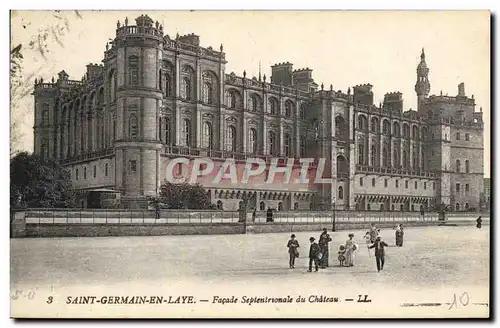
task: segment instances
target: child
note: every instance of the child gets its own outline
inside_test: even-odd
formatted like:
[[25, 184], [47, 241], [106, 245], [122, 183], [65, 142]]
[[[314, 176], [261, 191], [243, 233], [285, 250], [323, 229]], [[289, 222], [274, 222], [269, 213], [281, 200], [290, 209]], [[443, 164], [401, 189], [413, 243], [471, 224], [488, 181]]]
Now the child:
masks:
[[340, 266], [343, 267], [346, 259], [345, 255], [346, 251], [345, 247], [344, 245], [340, 245], [338, 253], [338, 259], [340, 263]]

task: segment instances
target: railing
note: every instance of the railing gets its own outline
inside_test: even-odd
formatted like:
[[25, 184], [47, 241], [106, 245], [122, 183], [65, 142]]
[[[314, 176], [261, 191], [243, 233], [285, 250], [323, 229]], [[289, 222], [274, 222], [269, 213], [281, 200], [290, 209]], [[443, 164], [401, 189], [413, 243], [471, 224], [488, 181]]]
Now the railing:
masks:
[[128, 35], [141, 34], [150, 35], [158, 37], [163, 38], [163, 32], [158, 29], [154, 27], [146, 26], [124, 26], [117, 29], [117, 35], [119, 36]]
[[66, 209], [28, 209], [25, 216], [26, 224], [131, 224], [140, 225], [149, 224], [153, 225], [170, 224], [221, 224], [236, 223], [240, 222], [240, 213], [236, 211], [171, 210], [162, 210], [158, 213], [154, 210], [132, 210]]
[[385, 167], [375, 167], [356, 164], [356, 172], [377, 173], [402, 175], [415, 176], [433, 178], [435, 177], [435, 173], [431, 172], [421, 171], [410, 170], [406, 169]]
[[67, 163], [79, 161], [92, 159], [100, 157], [109, 156], [113, 155], [114, 153], [114, 149], [112, 148], [104, 148], [106, 149], [102, 149], [91, 152], [84, 153], [79, 155], [69, 157], [62, 159], [62, 163]]
[[[418, 212], [383, 212], [337, 211], [307, 211], [273, 212], [273, 223], [293, 223], [310, 224], [323, 223], [326, 225], [332, 225], [335, 217], [335, 223], [353, 223], [360, 224], [365, 223], [369, 224], [374, 223], [394, 223], [394, 224], [414, 222], [437, 222], [439, 218], [438, 213], [428, 212], [423, 216]], [[265, 223], [267, 219], [265, 210], [261, 212], [256, 212], [255, 223]]]

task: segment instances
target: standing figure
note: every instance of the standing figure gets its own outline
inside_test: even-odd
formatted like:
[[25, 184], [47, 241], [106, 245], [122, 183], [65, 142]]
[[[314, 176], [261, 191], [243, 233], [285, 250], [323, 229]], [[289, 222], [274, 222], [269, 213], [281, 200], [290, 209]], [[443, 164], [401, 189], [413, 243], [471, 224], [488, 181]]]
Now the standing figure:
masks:
[[424, 208], [422, 205], [420, 208], [420, 214], [423, 221], [424, 221], [424, 214], [425, 216]]
[[346, 254], [346, 250], [344, 245], [340, 245], [339, 248], [338, 255], [338, 259], [340, 263], [340, 265], [342, 268], [345, 264], [346, 257], [345, 254]]
[[266, 214], [266, 222], [273, 222], [273, 212], [271, 208], [269, 207]]
[[254, 207], [252, 215], [252, 222], [255, 222], [256, 218], [256, 208]]
[[479, 216], [476, 221], [477, 223], [476, 227], [480, 229], [482, 226], [482, 218], [483, 217]]
[[371, 246], [368, 248], [375, 248], [375, 252], [376, 262], [378, 272], [383, 269], [385, 261], [385, 254], [384, 247], [388, 247], [388, 246], [385, 242], [381, 240], [381, 237], [377, 237], [375, 243]]
[[295, 260], [298, 256], [299, 258], [299, 251], [298, 253], [299, 244], [297, 240], [294, 238], [296, 237], [295, 234], [292, 234], [290, 239], [287, 244], [289, 256], [289, 263], [290, 269], [294, 269]]
[[373, 224], [372, 222], [370, 230], [370, 239], [371, 243], [374, 243], [379, 234], [380, 229], [377, 229], [374, 222]]
[[354, 240], [353, 241], [354, 236], [355, 235], [351, 233], [347, 236], [349, 236], [349, 238], [346, 242], [345, 249], [346, 247], [346, 259], [345, 264], [350, 267], [354, 266], [355, 254], [356, 249], [357, 251], [357, 247]]
[[312, 272], [312, 265], [314, 261], [315, 266], [315, 270], [317, 273], [318, 269], [318, 264], [319, 260], [318, 257], [320, 257], [320, 249], [319, 245], [315, 242], [315, 238], [310, 236], [310, 240], [309, 238], [311, 244], [309, 252], [309, 268], [308, 272]]
[[399, 224], [397, 228], [396, 229], [395, 235], [396, 237], [396, 246], [401, 247], [403, 246], [403, 242], [404, 230], [402, 224]]
[[324, 228], [322, 233], [320, 236], [319, 240], [319, 244], [320, 250], [323, 255], [321, 260], [320, 263], [320, 267], [323, 269], [329, 266], [329, 244], [332, 240], [332, 239], [328, 233], [326, 228]]
[[370, 231], [367, 231], [364, 237], [363, 237], [365, 241], [366, 247], [367, 245], [367, 250], [370, 258], [371, 256], [370, 250], [369, 247], [370, 243], [371, 245]]

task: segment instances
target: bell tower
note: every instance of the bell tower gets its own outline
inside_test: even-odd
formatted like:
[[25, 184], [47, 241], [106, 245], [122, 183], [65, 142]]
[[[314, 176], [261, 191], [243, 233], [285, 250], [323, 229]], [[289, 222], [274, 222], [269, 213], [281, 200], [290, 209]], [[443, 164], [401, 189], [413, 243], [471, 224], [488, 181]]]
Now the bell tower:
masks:
[[421, 112], [424, 110], [424, 106], [423, 106], [425, 98], [429, 95], [430, 89], [430, 83], [428, 77], [429, 69], [425, 61], [425, 55], [424, 48], [422, 48], [422, 52], [420, 58], [422, 59], [417, 67], [417, 79], [415, 87], [415, 91], [417, 95], [418, 99], [418, 111]]

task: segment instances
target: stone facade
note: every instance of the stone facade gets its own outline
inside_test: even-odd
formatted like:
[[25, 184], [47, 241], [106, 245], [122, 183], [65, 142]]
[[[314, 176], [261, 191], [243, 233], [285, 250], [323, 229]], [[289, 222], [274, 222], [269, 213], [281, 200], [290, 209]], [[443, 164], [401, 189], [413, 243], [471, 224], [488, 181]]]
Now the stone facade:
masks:
[[[35, 154], [59, 159], [71, 171], [75, 188], [84, 195], [88, 190], [109, 189], [118, 190], [124, 203], [156, 194], [171, 160], [181, 156], [190, 158], [209, 157], [220, 163], [232, 157], [241, 173], [246, 158], [261, 158], [269, 164], [272, 158], [314, 158], [327, 160], [323, 175], [334, 181], [327, 184], [285, 184], [280, 175], [271, 183], [264, 183], [267, 170], [250, 183], [223, 181], [200, 180], [210, 194], [213, 203], [224, 209], [236, 209], [246, 200], [250, 208], [265, 209], [269, 207], [282, 210], [337, 207], [344, 209], [373, 210], [419, 210], [442, 202], [459, 210], [479, 208], [479, 194], [483, 189], [483, 125], [481, 112], [475, 112], [474, 97], [466, 97], [463, 82], [456, 97], [429, 95], [430, 85], [423, 49], [417, 73], [418, 110], [403, 111], [403, 98], [400, 92], [387, 93], [382, 104], [374, 105], [371, 84], [358, 85], [344, 92], [315, 84], [310, 68], [294, 70], [290, 62], [273, 65], [270, 81], [265, 76], [250, 78], [225, 71], [226, 60], [222, 44], [219, 50], [201, 47], [199, 36], [192, 34], [170, 38], [159, 23], [144, 15], [137, 18], [135, 25], [117, 23], [116, 36], [106, 47], [101, 65], [90, 64], [82, 81], [70, 80], [65, 71], [48, 83], [40, 79], [35, 82]], [[191, 171], [178, 164], [176, 175], [185, 176]], [[309, 174], [313, 177], [319, 164], [318, 160], [309, 167]]]

